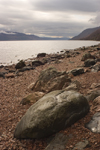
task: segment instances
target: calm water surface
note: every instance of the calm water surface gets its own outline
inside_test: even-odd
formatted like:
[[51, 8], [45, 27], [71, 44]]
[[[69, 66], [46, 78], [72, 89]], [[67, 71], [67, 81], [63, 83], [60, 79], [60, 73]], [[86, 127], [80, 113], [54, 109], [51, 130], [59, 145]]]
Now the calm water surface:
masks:
[[99, 43], [100, 43], [100, 42], [94, 41], [76, 41], [72, 40], [70, 41], [65, 40], [61, 41], [0, 41], [0, 64], [5, 64], [16, 63], [19, 61], [17, 60], [25, 59], [23, 60], [34, 57], [39, 53], [43, 52], [50, 53], [54, 53], [59, 52], [64, 49], [73, 49], [78, 48], [84, 46], [88, 46], [95, 45]]

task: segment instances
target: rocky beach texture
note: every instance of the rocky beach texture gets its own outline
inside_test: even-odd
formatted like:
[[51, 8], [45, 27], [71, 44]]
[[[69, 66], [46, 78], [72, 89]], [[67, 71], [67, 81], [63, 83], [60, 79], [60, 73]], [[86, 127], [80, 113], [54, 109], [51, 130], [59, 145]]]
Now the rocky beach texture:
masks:
[[[25, 60], [20, 61], [19, 63], [8, 66], [0, 66], [0, 149], [3, 150], [59, 150], [83, 150], [81, 149], [90, 150], [96, 150], [100, 149], [100, 87], [100, 44], [94, 46], [78, 48], [73, 50], [64, 50], [59, 53], [55, 54], [46, 54], [44, 53], [38, 54], [36, 58]], [[15, 130], [17, 125], [25, 114], [29, 108], [35, 108], [33, 112], [37, 112], [41, 119], [41, 110], [45, 111], [43, 106], [39, 107], [40, 103], [46, 101], [45, 97], [49, 97], [47, 96], [50, 95], [51, 102], [56, 100], [59, 102], [63, 101], [62, 99], [71, 101], [71, 99], [66, 97], [70, 97], [72, 96], [67, 93], [75, 93], [75, 95], [81, 95], [80, 97], [84, 97], [79, 100], [76, 96], [75, 99], [78, 99], [78, 105], [71, 103], [70, 109], [71, 118], [72, 118], [70, 126], [65, 126], [59, 125], [63, 128], [58, 127], [59, 122], [63, 116], [56, 118], [53, 123], [58, 120], [58, 123], [55, 123], [55, 130], [57, 125], [57, 131], [50, 135], [51, 131], [47, 136], [42, 137], [38, 139], [33, 135], [35, 138], [31, 139], [29, 134], [28, 139], [24, 133], [24, 138], [16, 138], [21, 134], [15, 134]], [[77, 114], [76, 109], [79, 111], [87, 109], [85, 113], [77, 119], [74, 119], [73, 115]], [[54, 96], [57, 97], [52, 100], [52, 91], [54, 94], [56, 90], [57, 93], [65, 93], [62, 95], [60, 100], [58, 94]], [[84, 107], [82, 107], [80, 100], [83, 99], [85, 102]], [[67, 121], [62, 119], [62, 123], [66, 124]], [[64, 115], [65, 119], [66, 119], [66, 113], [64, 108]], [[39, 109], [40, 113], [36, 110], [37, 107]], [[57, 110], [59, 104], [56, 103]], [[48, 110], [50, 110], [51, 104]], [[53, 102], [53, 106], [55, 105]], [[67, 114], [69, 114], [68, 110]], [[80, 109], [77, 108], [80, 107]]]

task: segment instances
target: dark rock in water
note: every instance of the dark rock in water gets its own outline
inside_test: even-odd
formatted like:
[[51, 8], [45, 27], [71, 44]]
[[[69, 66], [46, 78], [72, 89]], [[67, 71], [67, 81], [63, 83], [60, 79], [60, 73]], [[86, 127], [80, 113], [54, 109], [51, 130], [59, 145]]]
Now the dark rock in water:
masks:
[[96, 112], [92, 118], [92, 120], [88, 123], [86, 124], [86, 128], [87, 128], [93, 132], [96, 133], [100, 133], [100, 112], [97, 113]]
[[84, 73], [84, 69], [82, 68], [77, 68], [70, 71], [74, 76], [76, 76]]
[[15, 67], [16, 69], [20, 69], [26, 66], [24, 61], [22, 60], [18, 62]]
[[84, 65], [85, 67], [89, 67], [95, 65], [96, 63], [97, 62], [93, 59], [87, 59], [86, 61], [85, 59]]
[[59, 51], [62, 53], [65, 51], [63, 50]]
[[39, 53], [37, 56], [37, 58], [41, 57], [45, 57], [46, 55], [46, 53]]
[[64, 150], [67, 143], [70, 137], [67, 137], [69, 136], [62, 134], [64, 133], [60, 133], [56, 134], [56, 135], [53, 139], [52, 141], [51, 139], [51, 141], [45, 149], [46, 150]]
[[32, 66], [36, 67], [39, 66], [44, 65], [42, 61], [36, 60], [32, 62]]
[[54, 68], [49, 68], [45, 70], [43, 70], [40, 74], [40, 75], [38, 79], [34, 85], [32, 89], [34, 91], [49, 92], [55, 90], [60, 90], [64, 87], [67, 87], [71, 81], [68, 77], [69, 76], [65, 73], [67, 72], [59, 72]]
[[89, 111], [89, 105], [86, 98], [81, 94], [77, 92], [73, 91], [68, 91], [59, 90], [48, 93], [44, 96], [29, 108], [25, 115], [22, 117], [21, 121], [17, 124], [14, 135], [15, 138], [43, 138], [53, 134], [71, 125], [86, 115]]
[[70, 53], [70, 51], [68, 50], [66, 50], [65, 53], [66, 54]]

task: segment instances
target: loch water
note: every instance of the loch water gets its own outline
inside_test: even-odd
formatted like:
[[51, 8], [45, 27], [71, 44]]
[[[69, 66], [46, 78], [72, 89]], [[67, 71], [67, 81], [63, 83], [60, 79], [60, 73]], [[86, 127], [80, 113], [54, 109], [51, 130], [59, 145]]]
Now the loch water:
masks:
[[0, 41], [0, 65], [2, 64], [4, 65], [8, 65], [13, 63], [17, 63], [18, 61], [23, 59], [24, 60], [29, 58], [36, 57], [37, 54], [40, 53], [44, 52], [49, 54], [52, 53], [56, 53], [61, 51], [65, 49], [71, 50], [77, 48], [85, 46], [85, 47], [88, 46], [96, 45], [100, 43], [99, 41], [85, 41], [81, 40], [83, 41], [69, 40], [56, 40], [58, 41], [52, 40], [40, 40], [42, 41], [36, 40], [37, 41], [33, 40], [35, 41]]

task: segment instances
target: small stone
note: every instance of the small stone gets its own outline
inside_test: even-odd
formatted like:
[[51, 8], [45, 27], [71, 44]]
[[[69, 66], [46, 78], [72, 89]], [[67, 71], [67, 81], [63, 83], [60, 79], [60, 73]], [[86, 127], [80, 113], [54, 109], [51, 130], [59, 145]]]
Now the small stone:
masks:
[[46, 150], [64, 150], [67, 143], [69, 139], [69, 137], [68, 136], [63, 134], [64, 133], [57, 133], [56, 135], [51, 141], [45, 149]]
[[96, 112], [98, 113], [95, 113], [90, 121], [91, 122], [89, 122], [85, 125], [87, 129], [88, 128], [90, 130], [92, 131], [90, 132], [99, 133], [100, 133], [100, 112]]
[[73, 149], [74, 150], [82, 150], [86, 148], [86, 147], [90, 147], [89, 142], [87, 140], [83, 140], [85, 141], [79, 142], [77, 143]]
[[24, 61], [22, 60], [18, 62], [15, 66], [16, 69], [20, 69], [26, 66]]
[[85, 67], [89, 67], [95, 65], [96, 61], [93, 59], [87, 59], [86, 61], [85, 59], [84, 66]]
[[8, 78], [14, 78], [15, 76], [15, 74], [11, 73], [5, 74], [5, 77]]
[[76, 76], [84, 73], [84, 69], [82, 68], [77, 68], [70, 71], [74, 76]]

